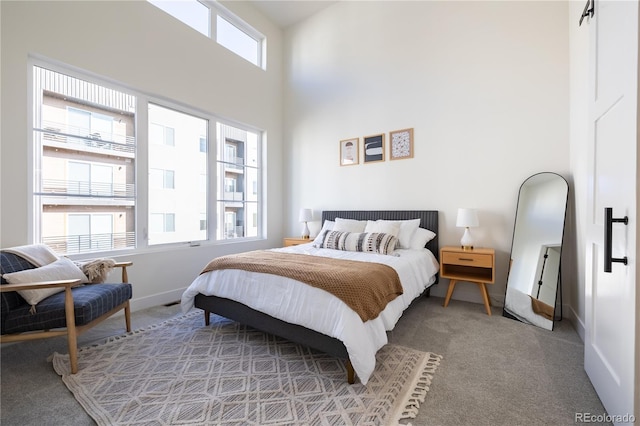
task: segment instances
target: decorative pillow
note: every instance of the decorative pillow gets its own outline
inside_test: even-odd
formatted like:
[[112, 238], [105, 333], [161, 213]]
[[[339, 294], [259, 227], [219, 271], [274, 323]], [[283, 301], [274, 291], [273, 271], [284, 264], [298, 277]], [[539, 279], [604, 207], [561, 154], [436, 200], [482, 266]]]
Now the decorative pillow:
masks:
[[[69, 259], [61, 256], [58, 260], [42, 267], [4, 274], [3, 278], [11, 284], [34, 283], [48, 281], [71, 279], [79, 279], [81, 283], [88, 283], [89, 281], [82, 271]], [[18, 292], [30, 305], [34, 306], [42, 300], [49, 296], [65, 290], [61, 287], [55, 288], [20, 290]]]
[[313, 242], [313, 246], [317, 248], [320, 248], [324, 235], [327, 231], [333, 230], [335, 223], [334, 221], [326, 220], [325, 220], [323, 224], [322, 228], [318, 234], [315, 238]]
[[365, 252], [391, 255], [395, 249], [398, 241], [396, 237], [390, 234], [380, 233], [358, 233], [335, 231], [330, 231], [325, 234], [321, 247], [329, 249], [351, 251]]
[[422, 228], [418, 228], [414, 234], [411, 240], [411, 244], [410, 244], [409, 248], [414, 249], [420, 249], [424, 248], [426, 244], [434, 238], [435, 238], [436, 234], [429, 230]]
[[366, 219], [361, 221], [351, 219], [335, 218], [335, 224], [333, 228], [334, 231], [351, 232], [361, 233], [364, 232], [365, 227], [367, 223]]
[[379, 232], [390, 233], [397, 237], [399, 241], [398, 248], [410, 248], [411, 242], [413, 235], [420, 225], [420, 219], [402, 220], [395, 221], [391, 220], [386, 220], [368, 221], [365, 232]]

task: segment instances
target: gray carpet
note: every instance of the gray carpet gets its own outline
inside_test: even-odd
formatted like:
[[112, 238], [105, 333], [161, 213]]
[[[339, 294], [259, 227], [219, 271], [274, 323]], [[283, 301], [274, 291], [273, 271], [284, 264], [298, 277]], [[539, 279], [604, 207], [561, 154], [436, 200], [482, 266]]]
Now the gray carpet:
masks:
[[[454, 300], [447, 308], [442, 308], [442, 298], [421, 298], [403, 316], [390, 336], [390, 342], [444, 355], [427, 397], [412, 425], [575, 425], [575, 413], [603, 414], [605, 411], [583, 369], [583, 344], [568, 321], [559, 322], [553, 332], [530, 326], [502, 317], [500, 308], [494, 308], [492, 317], [485, 314], [483, 306]], [[54, 352], [67, 352], [65, 339], [57, 338], [1, 346], [0, 425], [90, 425], [94, 424], [62, 382], [46, 358]], [[80, 347], [99, 343], [109, 336], [123, 334], [124, 318], [118, 315], [79, 337]], [[179, 313], [179, 306], [158, 307], [132, 313], [133, 329], [158, 323]]]

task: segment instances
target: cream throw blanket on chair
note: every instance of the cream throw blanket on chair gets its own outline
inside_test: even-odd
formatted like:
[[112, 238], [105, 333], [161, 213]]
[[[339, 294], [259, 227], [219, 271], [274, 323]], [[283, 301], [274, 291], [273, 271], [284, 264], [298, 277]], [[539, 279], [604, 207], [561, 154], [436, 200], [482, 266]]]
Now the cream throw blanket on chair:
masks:
[[76, 265], [83, 271], [91, 283], [95, 284], [104, 282], [109, 272], [115, 265], [115, 260], [106, 258], [101, 258], [99, 259], [95, 259], [79, 261], [75, 261]]

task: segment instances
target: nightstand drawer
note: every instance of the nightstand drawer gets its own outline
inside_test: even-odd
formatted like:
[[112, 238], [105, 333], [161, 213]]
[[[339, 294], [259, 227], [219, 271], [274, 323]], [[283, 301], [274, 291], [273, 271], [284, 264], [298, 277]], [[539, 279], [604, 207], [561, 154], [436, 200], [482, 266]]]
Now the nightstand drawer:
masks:
[[443, 264], [456, 265], [461, 265], [477, 267], [492, 268], [493, 266], [493, 256], [489, 254], [469, 253], [460, 253], [443, 251], [441, 260]]

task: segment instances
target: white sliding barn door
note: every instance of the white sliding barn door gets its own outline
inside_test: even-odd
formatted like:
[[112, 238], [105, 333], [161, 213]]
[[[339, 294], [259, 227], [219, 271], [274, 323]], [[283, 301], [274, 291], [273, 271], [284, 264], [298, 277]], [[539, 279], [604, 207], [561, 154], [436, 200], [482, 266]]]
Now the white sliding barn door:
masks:
[[[585, 369], [614, 424], [628, 423], [638, 412], [636, 389], [638, 373], [637, 329], [638, 325], [636, 274], [637, 214], [638, 72], [638, 29], [639, 13], [637, 1], [617, 1], [595, 0], [595, 16], [588, 21], [590, 36], [589, 124], [590, 128], [588, 147], [589, 178], [586, 233]], [[612, 208], [614, 218], [628, 217], [628, 224], [612, 223], [612, 256], [617, 259], [628, 258], [628, 264], [612, 263], [611, 272], [605, 272], [605, 210], [608, 206]]]

